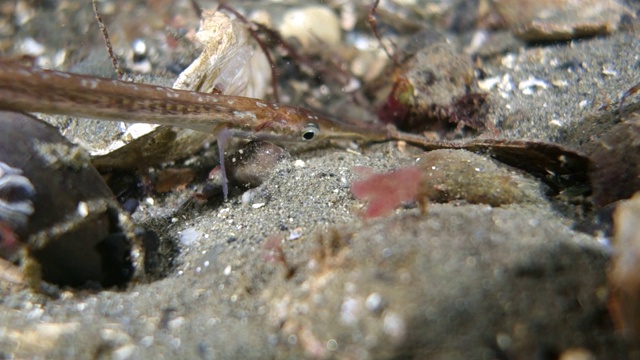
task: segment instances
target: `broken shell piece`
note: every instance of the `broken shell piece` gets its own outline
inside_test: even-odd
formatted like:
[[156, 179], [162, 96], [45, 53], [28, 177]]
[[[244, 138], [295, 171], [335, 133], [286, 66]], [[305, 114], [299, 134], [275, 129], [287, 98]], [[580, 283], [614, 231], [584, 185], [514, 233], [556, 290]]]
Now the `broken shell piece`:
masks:
[[35, 194], [35, 190], [29, 179], [24, 176], [22, 170], [10, 166], [5, 163], [0, 161], [0, 220], [6, 225], [14, 229], [20, 229], [26, 226], [28, 218], [34, 211], [32, 201], [32, 199]]
[[523, 94], [528, 95], [533, 95], [536, 90], [541, 89], [545, 89], [545, 90], [549, 87], [548, 83], [543, 80], [537, 79], [531, 76], [526, 80], [522, 81], [518, 84], [518, 88]]
[[228, 95], [235, 95], [256, 98], [263, 98], [271, 79], [271, 73], [269, 64], [265, 54], [260, 51], [256, 51], [257, 47], [246, 26], [238, 21], [230, 18], [226, 14], [212, 10], [204, 10], [201, 22], [201, 27], [196, 36], [197, 40], [203, 44], [204, 48], [200, 56], [185, 70], [181, 73], [172, 88], [186, 90], [209, 93], [216, 92]]
[[[140, 249], [135, 242], [134, 226], [120, 209], [118, 203], [100, 175], [90, 163], [88, 154], [62, 137], [55, 128], [33, 117], [17, 113], [0, 112], [0, 159], [4, 173], [20, 174], [24, 179], [13, 181], [16, 189], [26, 193], [32, 204], [32, 213], [24, 227], [14, 227], [10, 229], [24, 247], [22, 265], [25, 275], [32, 286], [37, 287], [42, 280], [62, 286], [122, 286], [130, 280], [142, 259]], [[30, 213], [30, 208], [23, 203], [19, 210], [24, 214]], [[6, 225], [12, 223], [4, 217], [3, 221]]]
[[92, 157], [92, 164], [102, 172], [117, 170], [137, 169], [141, 166], [150, 166], [160, 163], [187, 157], [202, 149], [203, 145], [212, 140], [213, 136], [211, 134], [181, 129], [169, 126], [158, 126], [154, 131], [137, 138], [124, 146], [114, 150], [104, 155]]

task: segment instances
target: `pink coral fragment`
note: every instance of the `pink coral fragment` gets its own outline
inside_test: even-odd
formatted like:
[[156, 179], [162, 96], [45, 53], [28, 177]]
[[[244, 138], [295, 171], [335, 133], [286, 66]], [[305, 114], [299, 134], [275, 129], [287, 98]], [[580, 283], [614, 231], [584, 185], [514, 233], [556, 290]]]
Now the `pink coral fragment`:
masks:
[[399, 206], [403, 202], [415, 201], [418, 195], [422, 178], [422, 172], [418, 167], [409, 167], [401, 168], [389, 173], [379, 174], [373, 174], [363, 180], [353, 182], [351, 188], [353, 195], [360, 200], [368, 200], [368, 205], [363, 218], [373, 218], [386, 215]]

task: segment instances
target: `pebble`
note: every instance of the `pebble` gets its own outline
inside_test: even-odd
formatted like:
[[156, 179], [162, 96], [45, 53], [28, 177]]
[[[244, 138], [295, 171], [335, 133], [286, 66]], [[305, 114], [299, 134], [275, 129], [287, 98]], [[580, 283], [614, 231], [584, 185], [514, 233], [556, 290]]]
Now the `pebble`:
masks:
[[136, 348], [136, 346], [132, 344], [128, 344], [120, 347], [111, 353], [111, 359], [118, 360], [126, 360], [131, 359], [135, 352]]
[[397, 313], [391, 311], [384, 315], [383, 324], [383, 331], [388, 335], [396, 342], [401, 342], [406, 334], [406, 323], [404, 319]]
[[342, 36], [340, 26], [340, 22], [337, 15], [327, 7], [311, 5], [294, 8], [287, 10], [282, 17], [282, 22], [278, 27], [279, 32], [285, 39], [292, 37], [298, 40], [304, 49], [308, 51], [315, 52], [326, 50], [326, 46], [333, 46], [339, 44]]
[[582, 348], [573, 348], [565, 351], [559, 356], [558, 360], [595, 360], [596, 356], [592, 353], [586, 349]]
[[341, 306], [340, 315], [341, 322], [346, 325], [355, 326], [360, 318], [360, 313], [361, 307], [359, 301], [354, 298], [349, 297], [344, 300]]
[[195, 229], [195, 228], [191, 227], [183, 230], [180, 235], [180, 243], [186, 246], [192, 245], [195, 242], [202, 236], [202, 232]]
[[375, 293], [372, 293], [367, 297], [365, 301], [365, 305], [366, 309], [374, 313], [378, 313], [379, 312], [384, 308], [381, 294], [377, 292], [373, 292]]

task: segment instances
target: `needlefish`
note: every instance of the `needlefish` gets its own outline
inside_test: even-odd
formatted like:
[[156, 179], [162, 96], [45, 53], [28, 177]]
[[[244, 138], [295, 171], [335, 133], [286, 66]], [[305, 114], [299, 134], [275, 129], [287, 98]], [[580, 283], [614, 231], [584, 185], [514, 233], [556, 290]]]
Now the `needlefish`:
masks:
[[35, 112], [116, 121], [148, 123], [180, 127], [215, 134], [218, 145], [223, 192], [226, 201], [228, 194], [228, 186], [224, 162], [224, 147], [231, 137], [260, 140], [285, 142], [289, 141], [306, 142], [343, 138], [365, 143], [388, 141], [404, 141], [427, 150], [444, 149], [463, 149], [476, 152], [483, 152], [509, 165], [520, 168], [542, 178], [556, 187], [563, 187], [578, 182], [586, 182], [590, 161], [586, 156], [557, 144], [529, 140], [509, 139], [477, 139], [462, 141], [434, 141], [417, 134], [402, 132], [389, 125], [377, 125], [340, 121], [325, 115], [300, 107], [288, 106], [247, 97], [210, 94], [158, 86], [36, 68], [13, 61], [0, 60], [0, 109], [22, 112]]

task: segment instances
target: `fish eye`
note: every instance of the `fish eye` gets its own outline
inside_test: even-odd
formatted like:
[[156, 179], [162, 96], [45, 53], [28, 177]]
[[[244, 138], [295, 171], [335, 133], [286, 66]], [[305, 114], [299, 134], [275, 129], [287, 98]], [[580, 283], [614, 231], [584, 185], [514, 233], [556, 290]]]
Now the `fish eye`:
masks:
[[305, 126], [305, 127], [302, 132], [302, 136], [303, 140], [308, 141], [309, 141], [315, 138], [320, 132], [320, 130], [318, 126], [314, 123], [310, 123]]

